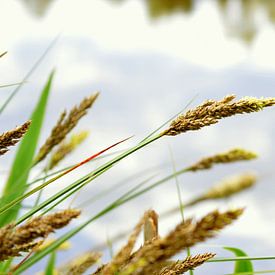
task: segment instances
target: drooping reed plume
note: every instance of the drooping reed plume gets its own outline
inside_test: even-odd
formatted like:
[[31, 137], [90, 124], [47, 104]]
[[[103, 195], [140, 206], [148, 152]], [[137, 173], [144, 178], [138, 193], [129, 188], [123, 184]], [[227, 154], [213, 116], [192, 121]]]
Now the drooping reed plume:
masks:
[[9, 150], [8, 147], [16, 145], [28, 130], [31, 123], [31, 121], [28, 121], [26, 122], [20, 126], [19, 126], [12, 130], [6, 132], [0, 135], [0, 155], [2, 155], [6, 153]]
[[62, 142], [68, 133], [75, 127], [78, 122], [83, 116], [87, 114], [88, 109], [92, 106], [99, 94], [98, 91], [89, 97], [85, 98], [77, 107], [76, 105], [68, 114], [68, 116], [66, 110], [61, 114], [59, 119], [57, 123], [52, 130], [50, 135], [44, 144], [40, 149], [35, 159], [34, 164], [36, 164], [44, 159], [51, 151], [55, 146]]
[[80, 212], [79, 210], [71, 209], [66, 210], [43, 216], [36, 217], [29, 220], [26, 224], [16, 227], [12, 223], [0, 229], [0, 262], [10, 257], [19, 256], [23, 252], [29, 251], [41, 244], [37, 239], [40, 238], [45, 239], [50, 233], [67, 225], [73, 219], [79, 216]]
[[49, 164], [47, 168], [49, 170], [53, 169], [54, 167], [58, 165], [61, 160], [62, 160], [68, 155], [84, 141], [88, 136], [88, 132], [86, 131], [85, 131], [80, 132], [80, 133], [72, 135], [69, 141], [63, 141], [56, 150], [51, 157], [49, 161]]
[[67, 274], [74, 275], [80, 275], [82, 274], [91, 267], [98, 262], [102, 255], [101, 253], [97, 252], [85, 252], [87, 253], [81, 255], [77, 257], [73, 260], [69, 262], [62, 267], [57, 270], [57, 274], [62, 275], [69, 275]]
[[211, 100], [206, 100], [203, 104], [196, 107], [179, 116], [171, 123], [169, 128], [162, 133], [162, 135], [173, 136], [189, 131], [198, 130], [206, 126], [218, 123], [220, 119], [240, 114], [256, 112], [262, 110], [263, 108], [275, 105], [275, 98], [264, 98], [244, 97], [238, 101], [234, 101], [236, 95], [228, 95], [219, 101]]

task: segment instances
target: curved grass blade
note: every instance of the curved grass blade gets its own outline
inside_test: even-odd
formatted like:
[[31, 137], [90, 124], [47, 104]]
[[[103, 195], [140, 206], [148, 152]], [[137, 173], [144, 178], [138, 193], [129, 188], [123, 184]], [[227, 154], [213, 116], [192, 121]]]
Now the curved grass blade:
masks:
[[1, 215], [6, 212], [10, 209], [14, 207], [23, 200], [28, 197], [32, 195], [48, 185], [53, 182], [69, 173], [93, 159], [110, 149], [125, 141], [129, 139], [130, 138], [126, 138], [108, 147], [93, 155], [82, 161], [65, 171], [51, 179], [33, 189], [26, 193], [16, 197], [16, 198], [8, 203], [7, 203], [2, 207], [0, 209], [0, 213]]
[[22, 81], [13, 91], [0, 108], [0, 116], [13, 98], [19, 91], [23, 84], [27, 82], [28, 79], [40, 64], [47, 55], [48, 53], [51, 49], [56, 43], [59, 38], [59, 34], [50, 44], [42, 55], [33, 66], [30, 70], [25, 76]]
[[[39, 137], [43, 122], [47, 104], [50, 91], [54, 74], [54, 70], [50, 75], [44, 88], [42, 92], [39, 100], [35, 108], [31, 117], [32, 123], [28, 131], [23, 138], [21, 142], [15, 157], [9, 177], [4, 187], [3, 196], [1, 200], [0, 206], [3, 207], [18, 197], [22, 196], [26, 190], [27, 186], [27, 180], [32, 164], [33, 159], [38, 142]], [[8, 211], [3, 215], [0, 216], [0, 227], [16, 219], [18, 213], [20, 209], [20, 205], [18, 205], [10, 211]]]
[[[251, 274], [253, 274], [253, 266], [251, 261], [247, 260], [248, 261], [238, 261], [235, 263], [234, 274], [241, 273], [241, 272], [245, 272]], [[247, 256], [247, 254], [245, 252], [238, 248], [230, 247], [223, 247], [224, 249], [234, 253], [237, 257]]]

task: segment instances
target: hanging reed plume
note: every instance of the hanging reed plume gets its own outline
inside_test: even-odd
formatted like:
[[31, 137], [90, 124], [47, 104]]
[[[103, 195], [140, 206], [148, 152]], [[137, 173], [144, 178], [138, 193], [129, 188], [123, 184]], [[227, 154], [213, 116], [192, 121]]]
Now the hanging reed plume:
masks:
[[219, 101], [211, 100], [206, 100], [203, 104], [196, 107], [179, 116], [171, 123], [169, 128], [160, 135], [174, 136], [188, 131], [198, 130], [206, 126], [218, 123], [220, 119], [240, 114], [255, 112], [262, 110], [263, 108], [275, 105], [275, 98], [263, 98], [245, 97], [237, 101], [232, 101], [235, 99], [235, 95], [228, 95]]
[[87, 114], [88, 109], [92, 106], [99, 94], [98, 91], [89, 97], [83, 99], [79, 106], [75, 106], [69, 113], [69, 114], [65, 111], [61, 114], [59, 119], [57, 123], [52, 130], [50, 135], [44, 144], [40, 149], [34, 161], [34, 165], [38, 163], [44, 159], [51, 151], [55, 146], [62, 142], [68, 133], [76, 126], [78, 122], [83, 116]]
[[23, 225], [16, 227], [12, 224], [10, 224], [0, 229], [0, 261], [6, 260], [10, 257], [19, 256], [21, 252], [26, 252], [31, 250], [35, 247], [38, 247], [41, 243], [36, 239], [41, 238], [46, 238], [50, 233], [67, 225], [73, 219], [79, 216], [80, 212], [79, 210], [71, 209], [58, 212], [44, 216], [41, 216], [33, 218]]
[[49, 170], [53, 169], [54, 167], [58, 165], [61, 160], [62, 160], [80, 145], [88, 136], [88, 132], [87, 131], [83, 131], [76, 134], [72, 135], [69, 141], [63, 141], [59, 146], [55, 152], [53, 154], [50, 159], [49, 164], [47, 168]]
[[18, 143], [21, 138], [22, 138], [29, 128], [31, 121], [28, 121], [26, 122], [20, 126], [19, 126], [12, 130], [6, 132], [0, 135], [0, 155], [2, 155], [9, 151], [8, 147], [13, 146]]
[[98, 262], [102, 255], [101, 253], [97, 252], [86, 252], [86, 253], [77, 257], [73, 260], [69, 262], [62, 267], [57, 270], [57, 274], [62, 275], [68, 275], [66, 274], [75, 275], [79, 275], [84, 274], [84, 272]]
[[236, 148], [224, 153], [220, 153], [212, 156], [203, 158], [199, 161], [186, 169], [186, 170], [196, 172], [194, 171], [209, 169], [215, 164], [227, 163], [231, 163], [236, 161], [251, 160], [257, 158], [257, 155], [253, 152], [242, 149]]
[[214, 257], [216, 255], [213, 253], [206, 253], [202, 254], [199, 254], [195, 256], [189, 256], [183, 261], [179, 261], [175, 262], [164, 268], [159, 272], [155, 272], [154, 275], [178, 275], [183, 274], [183, 273], [193, 269], [201, 265], [206, 261]]

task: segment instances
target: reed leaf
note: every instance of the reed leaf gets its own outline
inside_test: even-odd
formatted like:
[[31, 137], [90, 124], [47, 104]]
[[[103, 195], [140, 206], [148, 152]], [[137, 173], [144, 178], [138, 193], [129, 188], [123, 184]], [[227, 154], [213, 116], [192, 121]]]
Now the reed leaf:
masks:
[[[16, 154], [9, 177], [4, 187], [3, 196], [1, 200], [0, 206], [3, 207], [15, 199], [23, 195], [27, 188], [27, 181], [30, 170], [32, 165], [33, 159], [37, 145], [43, 122], [47, 104], [50, 91], [54, 74], [54, 70], [50, 75], [44, 88], [42, 91], [40, 98], [31, 116], [32, 123], [28, 131], [23, 138]], [[17, 216], [20, 209], [20, 205], [17, 206], [4, 214], [0, 215], [0, 227], [14, 220]]]

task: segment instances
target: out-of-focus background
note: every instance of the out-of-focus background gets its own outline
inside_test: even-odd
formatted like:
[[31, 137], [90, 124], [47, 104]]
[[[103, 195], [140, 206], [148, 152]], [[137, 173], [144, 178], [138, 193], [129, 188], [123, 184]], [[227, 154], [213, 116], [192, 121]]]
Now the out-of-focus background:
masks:
[[[118, 140], [133, 134], [134, 138], [119, 150], [137, 142], [181, 109], [193, 99], [190, 108], [209, 98], [219, 99], [228, 94], [234, 93], [238, 96], [275, 96], [275, 1], [269, 0], [72, 0], [2, 0], [0, 4], [0, 17], [1, 35], [0, 52], [7, 50], [9, 55], [0, 59], [0, 85], [20, 81], [56, 36], [60, 34], [60, 38], [48, 55], [1, 116], [1, 133], [27, 120], [52, 67], [57, 69], [41, 142], [46, 138], [62, 110], [71, 107], [93, 91], [100, 90], [101, 95], [93, 108], [77, 128], [91, 130], [90, 139], [72, 156], [61, 164], [65, 165], [77, 162]], [[216, 125], [173, 138], [167, 137], [130, 157], [93, 182], [76, 197], [71, 205], [76, 206], [101, 190], [119, 182], [126, 184], [116, 189], [105, 199], [84, 208], [81, 220], [93, 215], [127, 188], [155, 174], [160, 178], [172, 172], [171, 151], [177, 168], [182, 168], [205, 156], [237, 147], [256, 151], [260, 157], [256, 161], [216, 167], [212, 170], [179, 177], [184, 202], [202, 192], [223, 177], [245, 171], [256, 171], [260, 177], [256, 187], [227, 201], [207, 203], [187, 210], [185, 215], [197, 217], [216, 208], [225, 209], [229, 207], [246, 206], [246, 211], [242, 218], [205, 245], [196, 247], [195, 251], [216, 251], [220, 257], [232, 255], [222, 250], [219, 245], [240, 247], [252, 256], [275, 255], [275, 220], [274, 211], [275, 181], [274, 174], [275, 152], [274, 146], [275, 132], [275, 109], [270, 108], [260, 113], [229, 118]], [[172, 181], [129, 203], [91, 225], [73, 239], [73, 247], [71, 251], [59, 253], [60, 262], [66, 258], [84, 251], [133, 226], [146, 209], [152, 208], [159, 212], [177, 204], [176, 184]], [[74, 174], [48, 188], [44, 197], [101, 164], [102, 160], [82, 168]], [[207, 264], [194, 274], [226, 274], [233, 271], [233, 263], [227, 264]], [[179, 214], [166, 221], [160, 221], [160, 233], [164, 234], [182, 218]], [[12, 153], [0, 159], [1, 181], [5, 178], [12, 159]], [[255, 262], [255, 269], [275, 269], [275, 263], [271, 261]], [[11, 93], [12, 88], [0, 89], [0, 101], [4, 101]], [[42, 264], [34, 269], [41, 270]], [[121, 242], [113, 246], [115, 250]]]

